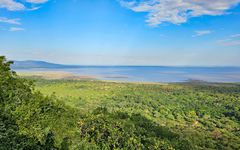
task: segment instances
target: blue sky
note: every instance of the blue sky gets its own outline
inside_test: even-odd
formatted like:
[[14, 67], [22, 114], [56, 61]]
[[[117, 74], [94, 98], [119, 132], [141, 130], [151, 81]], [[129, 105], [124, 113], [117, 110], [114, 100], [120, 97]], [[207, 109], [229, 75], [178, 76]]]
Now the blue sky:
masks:
[[66, 64], [99, 65], [175, 65], [206, 66], [240, 66], [240, 0], [201, 0], [201, 2], [194, 0], [86, 0], [0, 0], [0, 55], [6, 55], [9, 59], [18, 60], [42, 60], [59, 63]]

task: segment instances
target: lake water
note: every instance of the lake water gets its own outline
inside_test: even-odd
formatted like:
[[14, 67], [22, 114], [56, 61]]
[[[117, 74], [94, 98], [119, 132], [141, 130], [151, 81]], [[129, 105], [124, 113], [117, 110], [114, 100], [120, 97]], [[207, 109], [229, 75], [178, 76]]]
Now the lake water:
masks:
[[189, 80], [199, 80], [211, 82], [240, 82], [240, 67], [153, 67], [137, 66], [139, 67], [133, 66], [79, 66], [81, 67], [67, 68], [53, 68], [49, 69], [45, 68], [23, 69], [15, 69], [15, 71], [20, 72], [25, 72], [48, 71], [62, 71], [72, 73], [76, 75], [83, 76], [89, 76], [94, 77], [101, 80], [127, 81], [134, 82], [183, 82]]

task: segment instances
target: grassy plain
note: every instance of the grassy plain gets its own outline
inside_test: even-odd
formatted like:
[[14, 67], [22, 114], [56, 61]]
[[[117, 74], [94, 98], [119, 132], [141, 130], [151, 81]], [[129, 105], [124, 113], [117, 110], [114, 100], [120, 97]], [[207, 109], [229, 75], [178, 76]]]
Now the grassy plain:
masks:
[[85, 79], [90, 80], [90, 79], [92, 80], [97, 78], [93, 76], [82, 76], [76, 75], [72, 73], [61, 71], [38, 71], [36, 72], [19, 72], [17, 73], [19, 76], [26, 77], [34, 78], [39, 79], [39, 78], [43, 79], [54, 80], [66, 79], [77, 80], [87, 80]]

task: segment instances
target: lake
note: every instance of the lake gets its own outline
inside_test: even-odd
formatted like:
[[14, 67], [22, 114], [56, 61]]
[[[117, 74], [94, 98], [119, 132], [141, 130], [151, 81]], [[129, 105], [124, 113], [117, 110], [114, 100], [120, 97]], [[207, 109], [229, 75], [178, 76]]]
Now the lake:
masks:
[[43, 68], [21, 69], [15, 69], [15, 71], [20, 72], [35, 72], [42, 71], [40, 72], [49, 71], [59, 71], [68, 72], [76, 75], [83, 76], [90, 76], [102, 80], [124, 81], [131, 82], [182, 82], [190, 80], [198, 80], [210, 82], [240, 82], [240, 67], [172, 67], [150, 66], [81, 66], [77, 67], [49, 68]]

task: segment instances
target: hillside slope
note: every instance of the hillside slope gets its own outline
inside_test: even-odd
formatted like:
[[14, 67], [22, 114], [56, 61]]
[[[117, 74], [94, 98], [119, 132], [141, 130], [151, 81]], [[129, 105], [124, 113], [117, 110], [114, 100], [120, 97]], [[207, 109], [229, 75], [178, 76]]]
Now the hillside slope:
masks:
[[76, 67], [78, 66], [70, 65], [66, 65], [51, 63], [43, 61], [28, 60], [26, 61], [14, 61], [14, 64], [10, 67], [13, 69], [22, 69], [37, 68], [69, 68]]

